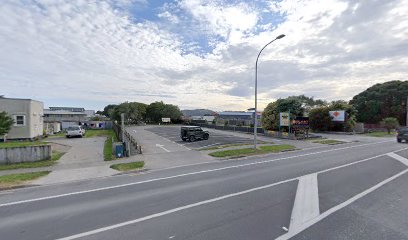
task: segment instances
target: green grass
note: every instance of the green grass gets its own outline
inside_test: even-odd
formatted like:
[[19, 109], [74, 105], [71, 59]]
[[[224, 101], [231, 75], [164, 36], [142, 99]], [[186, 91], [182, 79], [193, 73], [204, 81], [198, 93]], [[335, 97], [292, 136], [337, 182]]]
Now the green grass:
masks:
[[363, 134], [366, 136], [377, 137], [395, 137], [396, 132], [391, 132], [389, 135], [388, 132], [370, 132], [372, 133], [367, 133]]
[[29, 162], [17, 163], [12, 164], [0, 165], [0, 171], [4, 170], [8, 170], [25, 168], [29, 168], [48, 167], [53, 165], [66, 153], [54, 151], [53, 152], [50, 160], [46, 160], [33, 162]]
[[111, 129], [99, 130], [89, 129], [91, 130], [86, 130], [85, 135], [86, 138], [88, 138], [102, 136], [109, 136], [114, 137], [115, 141], [117, 141], [116, 136], [113, 130]]
[[[96, 137], [100, 136], [104, 136], [107, 137], [105, 141], [104, 146], [103, 153], [105, 162], [106, 161], [110, 161], [115, 159], [115, 157], [113, 155], [113, 148], [112, 144], [114, 140], [115, 142], [118, 141], [114, 132], [112, 129], [104, 130], [99, 130], [89, 129], [91, 130], [86, 130], [85, 135], [86, 138]], [[113, 141], [112, 142], [112, 137], [113, 139]]]
[[295, 149], [295, 147], [291, 145], [274, 145], [270, 146], [261, 146], [257, 149], [256, 150], [252, 148], [246, 148], [230, 150], [220, 151], [209, 153], [210, 156], [222, 158], [225, 157], [239, 157], [253, 155], [264, 154], [269, 153], [273, 153]]
[[111, 168], [120, 171], [129, 171], [137, 169], [140, 169], [144, 167], [144, 163], [143, 161], [139, 161], [137, 162], [126, 163], [118, 164], [114, 164], [109, 167]]
[[313, 141], [313, 143], [327, 144], [329, 145], [340, 144], [345, 143], [344, 141], [334, 140], [329, 139], [325, 140], [321, 140]]
[[[222, 149], [231, 147], [240, 146], [244, 146], [253, 145], [253, 143], [236, 143], [234, 144], [228, 144], [215, 146], [204, 148], [199, 149], [200, 151], [213, 150]], [[264, 144], [268, 143], [269, 144], [274, 144], [271, 142], [259, 141], [256, 143], [260, 144]]]
[[31, 181], [41, 177], [49, 174], [51, 172], [49, 171], [43, 171], [39, 172], [26, 173], [18, 174], [12, 174], [8, 175], [0, 176], [0, 188], [9, 188], [15, 186], [21, 185], [28, 181]]
[[20, 147], [31, 146], [45, 145], [49, 143], [45, 142], [41, 142], [37, 141], [33, 142], [27, 141], [10, 141], [8, 142], [0, 142], [0, 148]]
[[103, 152], [104, 158], [105, 161], [109, 161], [114, 160], [113, 151], [113, 146], [112, 137], [107, 137], [105, 141], [104, 146]]

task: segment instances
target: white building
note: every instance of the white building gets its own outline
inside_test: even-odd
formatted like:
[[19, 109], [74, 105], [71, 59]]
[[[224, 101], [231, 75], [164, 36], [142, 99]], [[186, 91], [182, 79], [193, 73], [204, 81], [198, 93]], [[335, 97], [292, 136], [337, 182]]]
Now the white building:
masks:
[[20, 99], [8, 98], [0, 97], [0, 111], [4, 111], [8, 113], [14, 120], [14, 124], [11, 129], [7, 135], [7, 139], [33, 139], [42, 136], [43, 132], [43, 104], [42, 102], [30, 99]]

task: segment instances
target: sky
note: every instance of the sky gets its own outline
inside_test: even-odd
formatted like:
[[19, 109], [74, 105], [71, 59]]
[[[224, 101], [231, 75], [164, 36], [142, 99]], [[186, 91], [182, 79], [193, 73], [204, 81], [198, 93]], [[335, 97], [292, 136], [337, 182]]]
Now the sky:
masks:
[[394, 80], [408, 80], [408, 0], [255, 0], [251, 1], [229, 0], [177, 0], [171, 1], [151, 0], [0, 0], [0, 95], [17, 98], [30, 98], [43, 101], [45, 106], [71, 106], [99, 110], [107, 105], [130, 101], [149, 103], [157, 101], [178, 105], [182, 109], [208, 108], [214, 110], [245, 110], [254, 106], [254, 86], [256, 57], [263, 46], [281, 34], [287, 36], [270, 44], [260, 55], [258, 67], [258, 105], [261, 109], [274, 100], [300, 94], [329, 101], [338, 99], [349, 100], [355, 95], [374, 84]]

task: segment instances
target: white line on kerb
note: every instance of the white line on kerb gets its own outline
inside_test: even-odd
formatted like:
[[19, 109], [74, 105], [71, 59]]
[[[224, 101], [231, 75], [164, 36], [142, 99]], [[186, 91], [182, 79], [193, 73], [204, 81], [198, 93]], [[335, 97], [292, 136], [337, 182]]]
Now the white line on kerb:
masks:
[[[44, 197], [31, 199], [12, 202], [0, 204], [0, 207], [8, 206], [26, 203], [63, 197], [94, 192], [107, 190], [124, 187], [147, 183], [158, 181], [166, 180], [176, 178], [193, 175], [199, 174], [219, 171], [249, 166], [279, 161], [318, 154], [323, 153], [341, 150], [370, 145], [384, 143], [385, 142], [378, 142], [376, 143], [358, 145], [347, 147], [332, 149], [316, 152], [287, 157], [269, 160], [262, 161], [230, 166], [226, 167], [212, 169], [199, 171], [164, 177], [135, 182], [124, 184], [107, 187], [93, 189], [74, 192]], [[360, 160], [362, 161], [357, 161], [350, 164], [345, 164], [349, 165], [363, 161], [367, 160]], [[375, 157], [383, 156], [383, 154]], [[405, 148], [401, 150], [408, 149]], [[390, 141], [385, 141], [386, 142]]]
[[166, 215], [177, 212], [187, 209], [207, 204], [222, 200], [233, 197], [260, 190], [268, 188], [295, 180], [296, 179], [290, 179], [279, 182], [263, 186], [254, 188], [239, 192], [231, 194], [226, 195], [219, 197], [191, 204], [161, 212], [133, 220], [109, 226], [78, 234], [58, 239], [56, 240], [71, 240], [91, 235], [114, 229], [133, 224], [141, 222]]

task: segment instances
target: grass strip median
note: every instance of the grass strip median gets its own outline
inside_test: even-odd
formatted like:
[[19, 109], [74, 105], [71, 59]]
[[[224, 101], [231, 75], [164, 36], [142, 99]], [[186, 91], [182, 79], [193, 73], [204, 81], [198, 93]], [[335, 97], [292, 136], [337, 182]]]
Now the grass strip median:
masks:
[[313, 143], [325, 144], [330, 145], [334, 145], [339, 144], [346, 143], [346, 142], [338, 140], [326, 139], [328, 140], [323, 140], [313, 141]]
[[48, 167], [53, 165], [66, 153], [62, 152], [53, 151], [52, 154], [51, 159], [47, 160], [32, 162], [28, 162], [16, 163], [10, 164], [0, 165], [0, 171], [5, 170], [19, 169], [26, 168], [31, 168]]
[[[214, 146], [197, 149], [200, 151], [214, 150], [228, 148], [230, 147], [243, 146], [253, 145], [253, 143], [234, 143], [230, 144], [227, 144]], [[272, 142], [258, 141], [258, 144], [264, 144], [268, 143], [269, 144], [273, 144]]]
[[140, 169], [144, 167], [144, 161], [139, 161], [137, 162], [124, 163], [118, 164], [114, 164], [109, 167], [111, 168], [120, 171], [128, 171]]
[[34, 146], [45, 145], [49, 143], [45, 142], [41, 142], [37, 141], [32, 142], [28, 141], [12, 141], [8, 142], [1, 142], [0, 144], [0, 148], [6, 148], [19, 147]]
[[246, 156], [263, 154], [270, 153], [274, 153], [291, 150], [295, 149], [295, 147], [291, 145], [273, 145], [271, 146], [261, 146], [257, 149], [251, 148], [233, 149], [233, 150], [218, 151], [210, 153], [209, 154], [210, 156], [222, 158], [227, 157], [241, 157]]
[[10, 188], [15, 186], [22, 185], [27, 182], [30, 181], [34, 180], [43, 176], [47, 175], [51, 172], [49, 171], [39, 171], [41, 172], [36, 172], [17, 174], [12, 174], [8, 175], [0, 176], [0, 189]]

